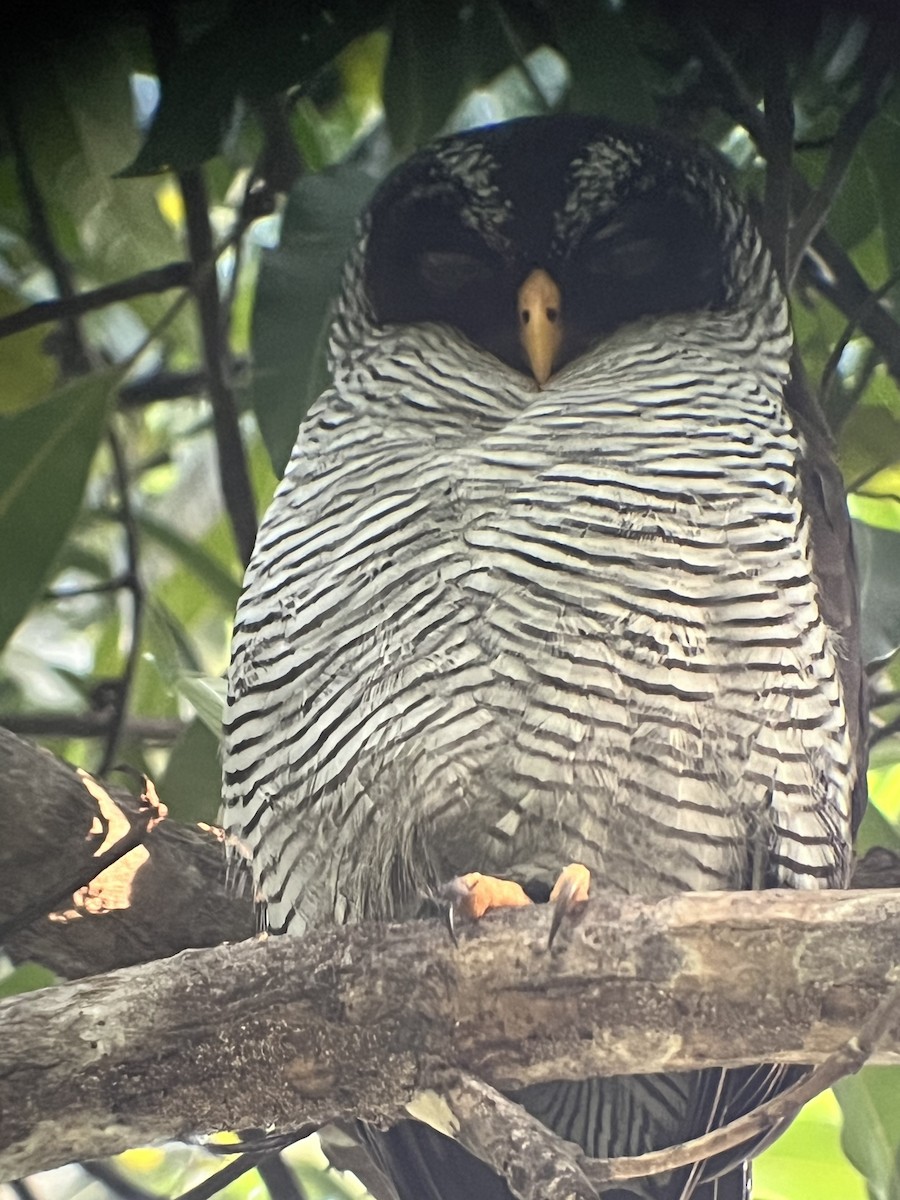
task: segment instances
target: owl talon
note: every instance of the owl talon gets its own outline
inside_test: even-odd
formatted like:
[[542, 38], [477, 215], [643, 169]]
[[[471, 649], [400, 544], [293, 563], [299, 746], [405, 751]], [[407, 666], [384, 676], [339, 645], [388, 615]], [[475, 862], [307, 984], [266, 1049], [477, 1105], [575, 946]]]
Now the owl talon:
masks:
[[550, 902], [554, 904], [554, 909], [548, 941], [548, 948], [552, 945], [556, 935], [564, 919], [568, 916], [580, 912], [589, 897], [591, 877], [588, 869], [580, 863], [571, 863], [563, 870], [551, 891]]
[[526, 906], [532, 903], [520, 885], [512, 881], [484, 875], [476, 871], [453, 878], [442, 889], [443, 897], [449, 901], [448, 922], [451, 938], [456, 942], [456, 921], [461, 918], [469, 921], [480, 920], [485, 914], [494, 909]]

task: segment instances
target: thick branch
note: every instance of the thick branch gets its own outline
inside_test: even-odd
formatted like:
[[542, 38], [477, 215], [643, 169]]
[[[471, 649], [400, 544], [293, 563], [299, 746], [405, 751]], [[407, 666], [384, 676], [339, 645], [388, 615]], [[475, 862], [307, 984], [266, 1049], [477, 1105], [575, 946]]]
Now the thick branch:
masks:
[[[167, 821], [158, 826], [146, 841], [146, 856], [113, 902], [122, 905], [99, 912], [76, 908], [71, 898], [56, 919], [45, 917], [10, 938], [6, 947], [16, 960], [35, 959], [64, 976], [74, 977], [174, 954], [188, 946], [214, 945], [226, 939], [241, 940], [254, 931], [249, 893], [240, 898], [226, 888], [222, 845], [211, 833]], [[86, 884], [95, 873], [94, 858], [102, 839], [90, 831], [107, 820], [77, 774], [51, 755], [0, 728], [0, 925], [31, 907], [37, 896], [61, 880], [81, 877]], [[139, 799], [120, 789], [107, 789], [127, 821], [135, 818], [139, 810]]]
[[[847, 1040], [877, 1006], [900, 955], [900, 894], [874, 891], [841, 893], [731, 893], [683, 895], [655, 903], [612, 895], [597, 895], [579, 920], [565, 924], [549, 953], [547, 908], [512, 911], [481, 923], [453, 945], [440, 921], [324, 929], [301, 939], [269, 939], [204, 950], [19, 997], [0, 1004], [0, 1177], [19, 1175], [69, 1159], [109, 1154], [138, 1143], [215, 1129], [295, 1125], [354, 1115], [390, 1121], [423, 1089], [445, 1087], [453, 1076], [473, 1075], [502, 1090], [557, 1078], [760, 1061], [817, 1062]], [[886, 1047], [900, 1053], [896, 1031]]]

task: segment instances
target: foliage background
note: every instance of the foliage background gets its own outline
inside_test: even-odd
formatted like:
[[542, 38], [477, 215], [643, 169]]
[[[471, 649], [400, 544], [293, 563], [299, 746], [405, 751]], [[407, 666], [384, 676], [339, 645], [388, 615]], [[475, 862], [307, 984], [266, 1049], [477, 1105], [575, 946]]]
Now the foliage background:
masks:
[[[303, 412], [322, 386], [328, 309], [359, 207], [389, 167], [438, 132], [539, 112], [573, 110], [657, 124], [713, 143], [729, 158], [794, 279], [793, 315], [808, 375], [820, 390], [855, 515], [863, 595], [864, 642], [874, 691], [871, 803], [859, 846], [900, 850], [900, 663], [900, 328], [896, 313], [900, 267], [900, 51], [896, 18], [873, 7], [677, 4], [641, 0], [374, 2], [228, 4], [225, 0], [26, 11], [0, 68], [0, 721], [96, 773], [124, 763], [152, 775], [175, 820], [215, 820], [219, 789], [218, 732], [231, 620], [256, 525], [283, 468]], [[815, 1102], [757, 1165], [755, 1200], [900, 1198], [900, 1075], [884, 1068], [866, 1071]], [[48, 1198], [204, 1194], [221, 1160], [195, 1148], [133, 1151], [115, 1163], [66, 1168], [16, 1185], [16, 1195]], [[359, 1189], [327, 1168], [315, 1143], [307, 1143], [277, 1179], [250, 1171], [228, 1187], [228, 1196], [338, 1196]], [[6, 990], [34, 986], [27, 967], [6, 979]]]

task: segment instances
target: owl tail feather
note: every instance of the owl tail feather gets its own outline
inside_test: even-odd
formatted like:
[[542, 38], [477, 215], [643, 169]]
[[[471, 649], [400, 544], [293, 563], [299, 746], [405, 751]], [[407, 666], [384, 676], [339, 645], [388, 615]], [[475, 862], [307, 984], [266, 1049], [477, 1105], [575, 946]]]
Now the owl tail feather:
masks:
[[[390, 1182], [391, 1192], [375, 1200], [517, 1200], [505, 1180], [452, 1139], [417, 1121], [404, 1121], [388, 1130], [381, 1130], [362, 1122], [356, 1124], [357, 1137], [371, 1155], [380, 1174]], [[602, 1200], [749, 1200], [749, 1169], [745, 1163], [716, 1178], [700, 1182], [691, 1188], [682, 1172], [666, 1180], [636, 1180], [628, 1186], [616, 1185], [600, 1193]]]

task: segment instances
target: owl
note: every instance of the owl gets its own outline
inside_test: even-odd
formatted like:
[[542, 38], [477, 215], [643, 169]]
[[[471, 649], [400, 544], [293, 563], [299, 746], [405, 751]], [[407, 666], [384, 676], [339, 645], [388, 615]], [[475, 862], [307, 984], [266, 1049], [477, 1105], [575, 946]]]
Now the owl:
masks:
[[[249, 853], [266, 928], [291, 935], [322, 922], [413, 919], [442, 893], [478, 910], [545, 897], [578, 866], [580, 886], [658, 898], [682, 890], [844, 887], [865, 792], [865, 716], [849, 519], [824, 425], [799, 369], [785, 294], [750, 212], [710, 150], [591, 117], [557, 116], [516, 121], [447, 137], [413, 156], [385, 180], [363, 215], [345, 271], [330, 337], [331, 384], [304, 419], [288, 469], [262, 525], [236, 618], [226, 727], [224, 824]], [[512, 1096], [535, 1116], [592, 1156], [630, 1155], [679, 1143], [741, 1115], [794, 1079], [791, 1069], [767, 1066], [539, 1084]], [[389, 1131], [358, 1131], [401, 1200], [509, 1197], [505, 1182], [442, 1135], [410, 1120]], [[610, 1190], [606, 1200], [739, 1200], [747, 1191], [742, 1152]]]

